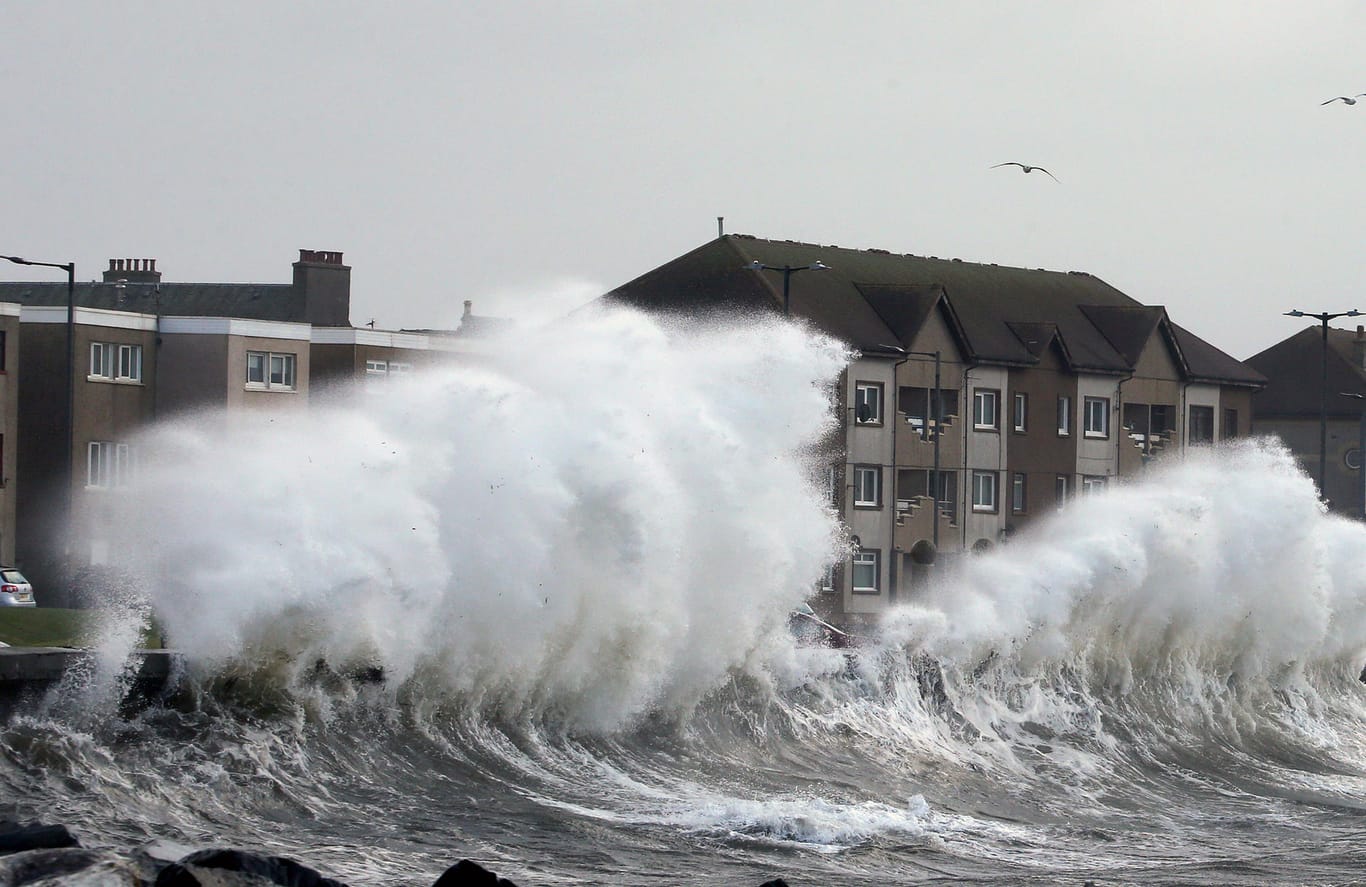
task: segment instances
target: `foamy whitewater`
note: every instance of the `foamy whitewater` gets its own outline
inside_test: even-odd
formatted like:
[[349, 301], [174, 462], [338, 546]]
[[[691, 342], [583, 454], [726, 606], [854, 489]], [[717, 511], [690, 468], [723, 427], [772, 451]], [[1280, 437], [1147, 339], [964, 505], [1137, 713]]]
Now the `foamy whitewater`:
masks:
[[[0, 817], [65, 822], [89, 845], [120, 849], [155, 840], [287, 855], [353, 884], [427, 884], [456, 859], [470, 857], [519, 884], [808, 884], [1303, 884], [1359, 882], [1365, 766], [1366, 532], [1323, 511], [1312, 482], [1274, 440], [1201, 451], [1069, 506], [890, 611], [870, 645], [850, 652], [795, 645], [785, 623], [847, 541], [823, 494], [818, 447], [834, 428], [833, 383], [850, 357], [838, 344], [794, 325], [759, 320], [722, 327], [670, 328], [631, 312], [582, 313], [544, 330], [524, 330], [483, 359], [293, 413], [201, 415], [163, 426], [143, 442], [143, 474], [118, 523], [120, 559], [101, 666], [0, 727]], [[118, 708], [119, 667], [149, 613], [187, 660], [182, 692], [143, 711]]]

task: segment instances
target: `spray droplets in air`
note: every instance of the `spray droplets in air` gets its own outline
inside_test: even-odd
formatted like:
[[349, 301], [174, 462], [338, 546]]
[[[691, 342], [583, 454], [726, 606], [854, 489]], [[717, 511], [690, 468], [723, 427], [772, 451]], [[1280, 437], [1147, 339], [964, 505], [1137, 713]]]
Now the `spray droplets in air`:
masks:
[[202, 660], [280, 656], [380, 663], [395, 684], [415, 674], [513, 711], [553, 710], [581, 723], [611, 725], [653, 709], [692, 705], [777, 630], [835, 552], [841, 536], [808, 456], [832, 426], [831, 385], [849, 357], [838, 344], [792, 325], [763, 320], [724, 327], [672, 329], [633, 311], [585, 312], [550, 327], [520, 331], [474, 359], [420, 373], [380, 391], [357, 390], [346, 400], [287, 413], [202, 415], [166, 425], [147, 441], [144, 475], [127, 517], [129, 568], [139, 573], [174, 645]]

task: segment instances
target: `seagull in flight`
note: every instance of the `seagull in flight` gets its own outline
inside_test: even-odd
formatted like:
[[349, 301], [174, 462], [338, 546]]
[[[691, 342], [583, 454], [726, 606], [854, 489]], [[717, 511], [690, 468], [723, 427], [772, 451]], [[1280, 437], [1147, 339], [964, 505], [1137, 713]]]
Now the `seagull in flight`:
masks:
[[1357, 104], [1357, 99], [1363, 96], [1366, 96], [1366, 92], [1362, 94], [1358, 94], [1354, 97], [1342, 96], [1335, 97], [1321, 103], [1321, 105], [1326, 105], [1337, 101], [1341, 101], [1348, 105], [1353, 105]]
[[990, 168], [997, 168], [1005, 166], [1017, 166], [1026, 174], [1036, 170], [1043, 172], [1056, 181], [1060, 181], [1053, 174], [1043, 167], [1027, 165], [1019, 162], [1006, 162], [994, 165]]

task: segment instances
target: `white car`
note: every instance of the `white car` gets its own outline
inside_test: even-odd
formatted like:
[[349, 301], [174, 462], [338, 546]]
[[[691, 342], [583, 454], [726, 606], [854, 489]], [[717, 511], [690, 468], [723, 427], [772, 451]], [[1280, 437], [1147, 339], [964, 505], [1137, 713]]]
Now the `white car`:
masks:
[[36, 603], [33, 593], [32, 586], [20, 571], [12, 567], [0, 566], [0, 607], [35, 607]]

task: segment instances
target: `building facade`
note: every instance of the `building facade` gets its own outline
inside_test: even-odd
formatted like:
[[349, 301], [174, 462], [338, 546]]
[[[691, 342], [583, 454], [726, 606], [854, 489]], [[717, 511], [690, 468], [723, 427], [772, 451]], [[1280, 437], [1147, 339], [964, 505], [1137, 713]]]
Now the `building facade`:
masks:
[[844, 418], [828, 471], [833, 499], [854, 543], [848, 559], [828, 569], [813, 605], [832, 621], [853, 624], [915, 594], [915, 588], [947, 560], [997, 545], [1075, 496], [1097, 492], [1165, 454], [1249, 433], [1251, 395], [1266, 382], [1260, 374], [1173, 323], [1162, 307], [1144, 306], [1088, 273], [1043, 271], [727, 234], [608, 293], [606, 300], [659, 312], [689, 315], [784, 312], [846, 342], [857, 354], [839, 382], [838, 408]]
[[465, 339], [449, 332], [406, 333], [349, 327], [350, 271], [340, 252], [301, 250], [290, 284], [167, 283], [151, 259], [112, 259], [102, 281], [76, 284], [69, 325], [66, 284], [0, 282], [0, 559], [25, 569], [46, 606], [81, 606], [97, 602], [101, 567], [110, 557], [107, 528], [117, 496], [134, 481], [143, 459], [137, 436], [157, 421], [199, 410], [253, 411], [306, 409], [315, 399], [315, 391], [338, 393], [425, 368], [462, 351]]

